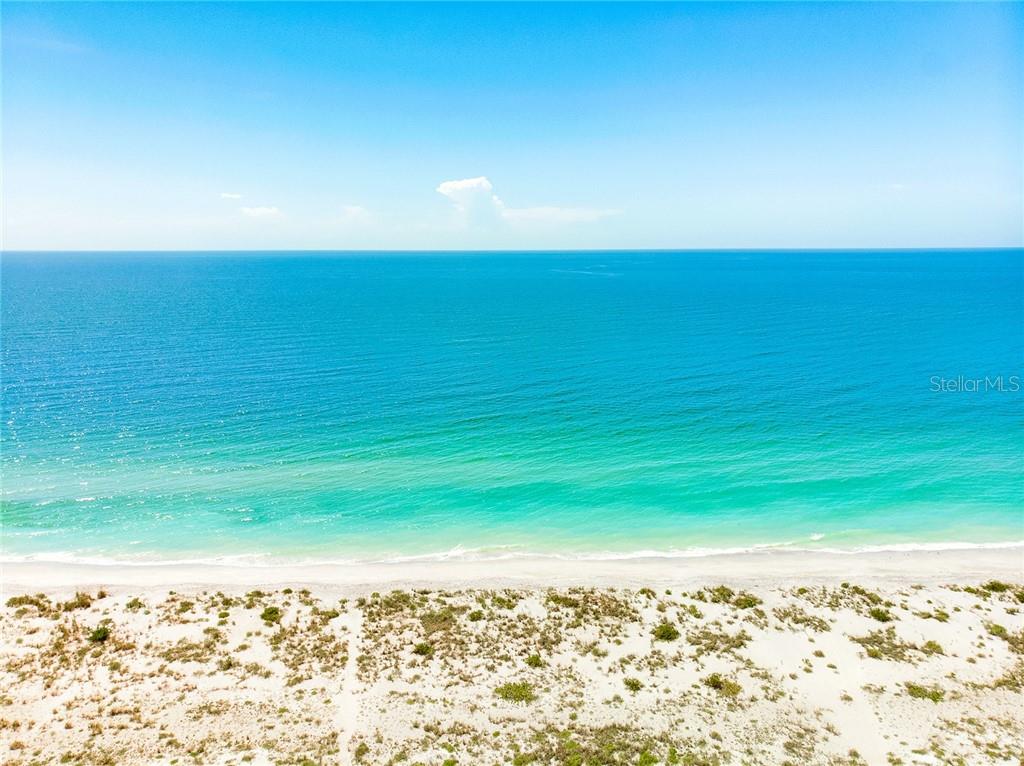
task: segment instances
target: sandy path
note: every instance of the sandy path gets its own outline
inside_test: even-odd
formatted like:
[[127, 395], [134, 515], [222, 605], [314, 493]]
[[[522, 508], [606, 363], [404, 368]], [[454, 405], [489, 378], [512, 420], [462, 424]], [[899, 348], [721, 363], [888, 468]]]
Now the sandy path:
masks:
[[335, 697], [337, 726], [339, 731], [338, 744], [344, 763], [354, 763], [350, 753], [352, 737], [357, 729], [362, 691], [362, 686], [358, 677], [358, 658], [362, 649], [361, 642], [363, 617], [361, 609], [349, 608], [340, 619], [341, 624], [346, 630], [348, 645], [347, 659], [341, 679], [341, 685]]

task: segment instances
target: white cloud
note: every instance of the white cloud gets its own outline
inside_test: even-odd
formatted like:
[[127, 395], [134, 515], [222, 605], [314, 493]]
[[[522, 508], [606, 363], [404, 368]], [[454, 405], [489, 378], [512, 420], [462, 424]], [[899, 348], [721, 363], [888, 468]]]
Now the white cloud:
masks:
[[236, 200], [242, 198], [241, 194], [225, 192], [220, 193], [220, 198], [225, 199]]
[[493, 192], [493, 186], [485, 176], [442, 182], [435, 190], [452, 201], [464, 224], [479, 227], [490, 226], [499, 221], [505, 209], [504, 203]]
[[472, 204], [481, 199], [488, 199], [500, 205], [500, 200], [492, 194], [493, 186], [486, 176], [442, 182], [437, 188], [437, 192], [452, 199], [458, 205]]
[[446, 181], [437, 186], [436, 191], [451, 200], [465, 225], [477, 227], [488, 227], [498, 223], [521, 224], [543, 223], [550, 224], [564, 224], [593, 222], [609, 216], [620, 214], [621, 210], [544, 206], [525, 208], [510, 208], [493, 191], [493, 185], [486, 176]]
[[281, 215], [280, 211], [277, 207], [263, 206], [258, 207], [243, 207], [239, 208], [242, 214], [249, 217], [256, 218], [275, 218]]

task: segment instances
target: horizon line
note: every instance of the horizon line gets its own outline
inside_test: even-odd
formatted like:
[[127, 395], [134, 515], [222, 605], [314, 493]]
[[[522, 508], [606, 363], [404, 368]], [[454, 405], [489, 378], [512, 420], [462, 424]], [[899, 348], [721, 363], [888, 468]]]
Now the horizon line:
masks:
[[875, 247], [725, 247], [701, 248], [697, 247], [661, 248], [483, 248], [442, 248], [420, 249], [403, 248], [355, 249], [306, 248], [286, 249], [196, 248], [185, 249], [129, 248], [63, 249], [12, 249], [0, 248], [0, 256], [7, 254], [151, 254], [171, 253], [216, 254], [250, 253], [255, 254], [294, 253], [323, 254], [339, 253], [356, 254], [403, 254], [410, 253], [443, 254], [586, 253], [600, 252], [639, 253], [693, 253], [760, 252], [916, 252], [927, 251], [950, 252], [973, 251], [1005, 251], [1024, 250], [1024, 243], [1018, 245], [938, 247], [933, 246], [895, 247], [880, 246]]

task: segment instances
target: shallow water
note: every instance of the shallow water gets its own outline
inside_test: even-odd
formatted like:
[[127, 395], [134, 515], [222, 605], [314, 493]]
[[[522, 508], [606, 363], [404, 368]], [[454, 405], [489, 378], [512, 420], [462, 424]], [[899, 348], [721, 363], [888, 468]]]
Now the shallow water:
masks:
[[1024, 251], [1009, 251], [434, 254], [4, 254], [2, 258], [3, 424], [3, 556], [102, 559], [260, 557], [364, 559], [430, 555], [618, 555], [775, 545], [821, 548], [1024, 540], [1024, 390], [1012, 390], [1024, 372]]

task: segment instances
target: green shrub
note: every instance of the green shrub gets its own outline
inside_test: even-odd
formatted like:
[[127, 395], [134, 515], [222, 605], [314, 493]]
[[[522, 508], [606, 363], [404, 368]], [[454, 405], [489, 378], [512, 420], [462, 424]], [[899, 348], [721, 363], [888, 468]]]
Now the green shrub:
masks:
[[861, 645], [870, 659], [884, 659], [903, 662], [911, 659], [911, 653], [918, 648], [914, 644], [901, 640], [892, 626], [882, 630], [874, 631], [863, 637], [851, 637], [852, 641]]
[[422, 642], [416, 644], [413, 649], [414, 654], [425, 657], [432, 657], [434, 653], [434, 648], [432, 644], [428, 642]]
[[261, 613], [260, 618], [268, 625], [280, 623], [282, 616], [282, 610], [276, 606], [268, 606]]
[[541, 657], [537, 654], [533, 654], [528, 656], [525, 661], [528, 666], [535, 668], [540, 668], [545, 664]]
[[993, 623], [987, 623], [986, 628], [990, 634], [1005, 641], [1009, 650], [1017, 654], [1024, 654], [1024, 629], [1014, 633], [1007, 630], [1004, 626]]
[[909, 695], [914, 698], [921, 699], [928, 699], [935, 703], [940, 702], [944, 696], [944, 691], [936, 687], [928, 687], [910, 682], [906, 682], [905, 686]]
[[456, 613], [449, 606], [437, 611], [428, 611], [420, 616], [420, 621], [426, 636], [429, 637], [436, 632], [447, 631], [451, 629], [456, 625], [457, 619]]
[[725, 678], [718, 673], [713, 673], [701, 681], [704, 685], [716, 691], [723, 696], [730, 697], [735, 697], [741, 692], [742, 688], [739, 684], [729, 679]]
[[48, 611], [50, 606], [47, 597], [43, 594], [37, 594], [36, 596], [24, 595], [11, 597], [7, 600], [6, 605], [12, 608], [19, 608], [32, 607], [41, 613]]
[[676, 641], [680, 636], [680, 631], [671, 623], [667, 622], [663, 622], [654, 628], [652, 633], [655, 639], [661, 641]]
[[100, 625], [91, 632], [88, 637], [88, 641], [94, 643], [102, 643], [108, 640], [111, 634], [110, 629], [105, 625]]
[[1005, 640], [1009, 634], [1008, 630], [1004, 626], [993, 623], [988, 623], [986, 627], [989, 633], [994, 636]]
[[732, 601], [735, 595], [734, 591], [726, 586], [721, 585], [711, 589], [708, 589], [710, 601], [713, 603], [728, 603]]
[[510, 610], [515, 608], [517, 603], [517, 599], [498, 595], [492, 596], [492, 604], [497, 608]]
[[92, 603], [92, 598], [86, 593], [80, 592], [76, 592], [74, 599], [64, 603], [62, 606], [63, 611], [70, 611], [90, 607]]
[[556, 593], [548, 593], [548, 601], [557, 606], [574, 609], [580, 607], [580, 602], [578, 599]]
[[763, 602], [759, 598], [749, 593], [741, 593], [735, 597], [732, 603], [734, 606], [740, 609], [748, 609], [759, 605]]
[[773, 613], [776, 618], [780, 620], [788, 623], [795, 627], [809, 629], [815, 632], [828, 632], [832, 629], [827, 620], [812, 614], [806, 612], [800, 608], [795, 606], [773, 609]]
[[643, 683], [639, 679], [633, 678], [624, 678], [624, 685], [630, 692], [635, 693], [639, 691], [644, 687]]
[[501, 685], [495, 689], [495, 694], [504, 700], [515, 703], [529, 703], [535, 701], [537, 697], [532, 685], [526, 682], [511, 682]]

